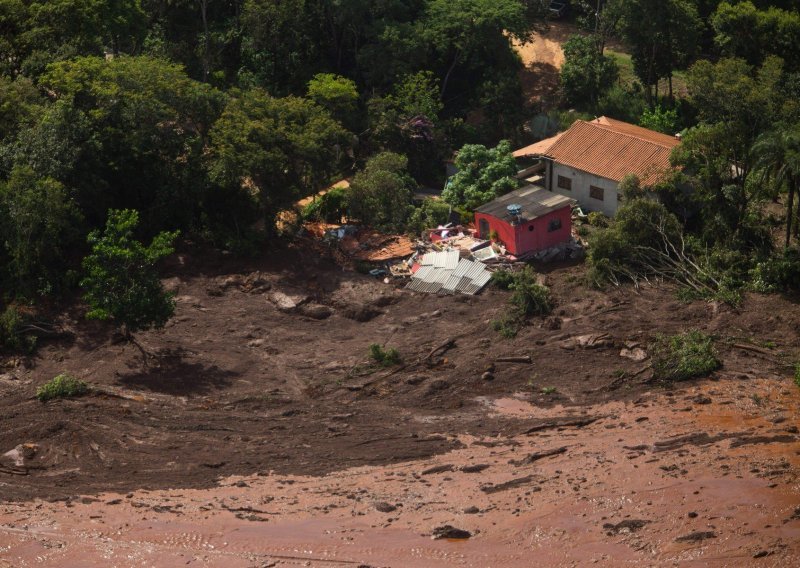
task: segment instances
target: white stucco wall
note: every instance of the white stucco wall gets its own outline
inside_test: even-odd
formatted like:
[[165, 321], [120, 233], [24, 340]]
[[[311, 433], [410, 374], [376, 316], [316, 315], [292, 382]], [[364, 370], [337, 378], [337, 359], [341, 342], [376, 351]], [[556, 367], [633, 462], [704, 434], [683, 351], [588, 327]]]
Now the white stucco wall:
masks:
[[[618, 208], [618, 197], [617, 182], [565, 166], [554, 162], [552, 166], [552, 179], [547, 180], [547, 188], [554, 192], [576, 200], [585, 212], [599, 211], [610, 217], [614, 216]], [[604, 189], [604, 199], [601, 201], [590, 197], [590, 184]], [[572, 190], [566, 190], [558, 187], [558, 175], [572, 179]], [[549, 167], [546, 171], [550, 174]]]

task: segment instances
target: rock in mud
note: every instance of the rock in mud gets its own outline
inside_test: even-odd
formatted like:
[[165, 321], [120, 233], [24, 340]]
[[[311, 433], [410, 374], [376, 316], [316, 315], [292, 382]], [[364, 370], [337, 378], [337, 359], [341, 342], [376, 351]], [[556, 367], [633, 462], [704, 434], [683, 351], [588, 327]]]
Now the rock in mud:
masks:
[[599, 334], [589, 334], [572, 337], [565, 340], [561, 343], [561, 347], [565, 349], [573, 349], [577, 348], [590, 349], [594, 349], [613, 346], [613, 340], [609, 334], [605, 333]]
[[479, 508], [475, 506], [471, 506], [466, 508], [462, 511], [466, 514], [476, 514], [480, 512]]
[[639, 347], [636, 347], [631, 349], [625, 348], [621, 349], [620, 354], [619, 352], [620, 357], [627, 358], [637, 362], [643, 361], [647, 358], [647, 354], [645, 350]]
[[328, 306], [317, 304], [306, 304], [301, 306], [299, 310], [301, 314], [316, 320], [322, 320], [331, 316], [333, 312]]
[[610, 523], [606, 523], [602, 526], [607, 532], [608, 535], [616, 535], [622, 533], [631, 533], [637, 531], [642, 528], [651, 521], [646, 520], [636, 519], [627, 519], [616, 524]]
[[465, 530], [456, 528], [450, 525], [444, 525], [433, 529], [432, 539], [469, 539], [472, 535], [470, 532]]
[[492, 372], [487, 371], [482, 374], [481, 379], [486, 381], [490, 381], [494, 380], [495, 376]]
[[390, 513], [396, 510], [396, 506], [390, 504], [386, 502], [377, 502], [373, 504], [374, 509], [382, 513]]
[[448, 389], [450, 386], [449, 382], [443, 379], [436, 379], [430, 383], [429, 388], [428, 386], [427, 394], [434, 394], [441, 391]]
[[297, 309], [301, 305], [309, 300], [309, 296], [298, 294], [291, 295], [280, 291], [274, 291], [269, 294], [269, 299], [281, 312], [291, 312]]
[[34, 457], [39, 449], [37, 444], [26, 443], [17, 445], [16, 447], [0, 456], [0, 463], [4, 462], [8, 465], [15, 467], [24, 467], [26, 462]]
[[412, 375], [405, 380], [406, 384], [412, 385], [416, 385], [421, 383], [427, 379], [427, 377], [423, 375]]
[[707, 539], [716, 538], [717, 534], [712, 531], [696, 531], [676, 538], [674, 542], [692, 542], [690, 543], [700, 542]]

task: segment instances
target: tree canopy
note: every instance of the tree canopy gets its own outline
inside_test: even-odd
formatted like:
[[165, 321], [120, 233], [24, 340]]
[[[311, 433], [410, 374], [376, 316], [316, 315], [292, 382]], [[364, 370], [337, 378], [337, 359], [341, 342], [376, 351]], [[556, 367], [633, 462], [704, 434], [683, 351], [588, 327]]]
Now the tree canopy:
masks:
[[517, 172], [517, 167], [508, 141], [501, 141], [495, 148], [487, 148], [482, 145], [464, 145], [456, 156], [455, 165], [458, 171], [449, 181], [441, 197], [448, 203], [455, 206], [473, 209], [517, 188], [518, 184], [514, 177]]

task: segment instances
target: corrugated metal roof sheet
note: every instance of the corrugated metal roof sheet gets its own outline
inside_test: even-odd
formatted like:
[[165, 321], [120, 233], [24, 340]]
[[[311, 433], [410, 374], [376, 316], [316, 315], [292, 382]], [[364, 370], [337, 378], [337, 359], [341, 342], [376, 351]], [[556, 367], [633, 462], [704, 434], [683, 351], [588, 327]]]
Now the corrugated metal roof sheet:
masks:
[[522, 221], [530, 221], [551, 212], [571, 205], [572, 199], [549, 191], [540, 187], [529, 185], [517, 190], [513, 191], [477, 208], [476, 212], [484, 213], [502, 219], [512, 220], [512, 216], [508, 213], [507, 207], [512, 204], [520, 205], [522, 209], [520, 215]]
[[[450, 294], [458, 292], [473, 295], [480, 291], [490, 280], [491, 274], [482, 263], [472, 261], [465, 259], [458, 260], [458, 251], [444, 251], [450, 253], [455, 252], [456, 264], [452, 265], [453, 254], [449, 254], [439, 257], [435, 256], [426, 259], [430, 262], [435, 262], [440, 258], [442, 266], [432, 264], [422, 265], [412, 277], [407, 288], [415, 291], [427, 293], [445, 293]], [[441, 255], [444, 253], [428, 253]], [[428, 257], [426, 253], [423, 258]]]
[[543, 153], [558, 163], [619, 182], [628, 174], [636, 174], [645, 185], [655, 183], [663, 172], [671, 169], [669, 158], [673, 148], [681, 142], [676, 138], [623, 122], [602, 117], [593, 121], [577, 121], [547, 150]]

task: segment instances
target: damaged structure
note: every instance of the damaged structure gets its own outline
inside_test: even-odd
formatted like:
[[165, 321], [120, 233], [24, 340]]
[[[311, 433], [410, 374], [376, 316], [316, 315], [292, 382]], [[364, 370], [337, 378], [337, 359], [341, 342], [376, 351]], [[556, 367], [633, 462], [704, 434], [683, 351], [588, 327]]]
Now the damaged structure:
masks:
[[491, 237], [502, 242], [508, 251], [518, 257], [525, 257], [570, 241], [571, 237], [571, 213], [573, 200], [567, 197], [552, 193], [543, 188], [530, 185], [509, 193], [479, 207], [475, 211], [475, 220], [480, 238], [487, 239]]
[[459, 293], [474, 295], [490, 282], [491, 274], [483, 263], [462, 258], [459, 249], [450, 249], [444, 251], [427, 253], [422, 256], [406, 288], [414, 291], [428, 293], [451, 294]]

